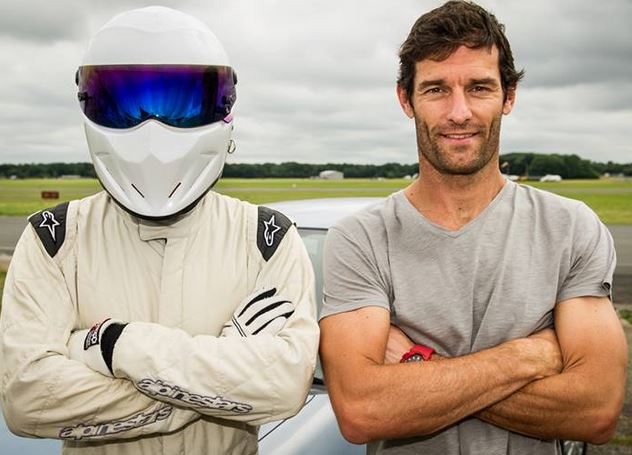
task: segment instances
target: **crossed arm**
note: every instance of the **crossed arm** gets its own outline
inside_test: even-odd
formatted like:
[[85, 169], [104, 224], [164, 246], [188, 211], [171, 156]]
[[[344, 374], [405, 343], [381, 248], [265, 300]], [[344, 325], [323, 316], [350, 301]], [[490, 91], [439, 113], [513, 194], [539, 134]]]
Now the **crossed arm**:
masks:
[[506, 399], [480, 412], [477, 417], [501, 427], [531, 436], [542, 438], [556, 438], [581, 440], [597, 444], [606, 443], [613, 435], [623, 402], [625, 390], [625, 377], [627, 362], [627, 347], [622, 328], [614, 309], [608, 298], [584, 297], [564, 301], [556, 306], [555, 315], [556, 332], [562, 354], [563, 368], [562, 373], [529, 384]]
[[363, 443], [378, 439], [400, 438], [433, 433], [468, 416], [472, 415], [510, 430], [542, 438], [561, 438], [585, 440], [596, 443], [606, 442], [612, 435], [622, 403], [626, 360], [626, 347], [620, 324], [607, 298], [580, 298], [559, 303], [555, 316], [559, 346], [550, 330], [525, 338], [509, 341], [493, 348], [461, 357], [428, 362], [401, 364], [384, 364], [385, 352], [398, 350], [389, 340], [389, 312], [382, 308], [369, 307], [328, 317], [321, 321], [321, 358], [333, 406], [344, 436], [352, 442]]
[[[318, 337], [313, 291], [313, 275], [306, 252], [280, 248], [259, 274], [256, 287], [284, 276], [285, 281], [279, 284], [279, 291], [295, 304], [295, 311], [289, 321], [274, 335], [262, 333], [251, 337], [217, 337], [209, 335], [192, 336], [179, 329], [145, 322], [131, 322], [117, 342], [113, 365], [119, 379], [105, 377], [70, 356], [67, 344], [78, 317], [60, 267], [44, 255], [32, 230], [27, 229], [16, 250], [6, 282], [0, 326], [0, 399], [9, 429], [18, 435], [72, 439], [119, 439], [173, 432], [206, 415], [256, 424], [296, 413], [303, 404], [313, 372]], [[239, 405], [245, 403], [254, 408], [247, 413], [234, 411], [233, 402], [225, 406], [224, 394]], [[284, 239], [285, 245], [302, 245], [300, 236], [294, 231]]]

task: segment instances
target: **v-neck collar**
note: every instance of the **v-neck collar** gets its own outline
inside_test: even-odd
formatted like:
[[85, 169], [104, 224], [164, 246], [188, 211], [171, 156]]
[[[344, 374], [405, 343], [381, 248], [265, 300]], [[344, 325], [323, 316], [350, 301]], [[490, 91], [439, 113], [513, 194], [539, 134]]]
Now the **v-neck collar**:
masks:
[[437, 234], [449, 237], [455, 238], [459, 237], [467, 232], [486, 218], [494, 209], [507, 195], [515, 190], [515, 183], [505, 179], [505, 183], [501, 189], [492, 200], [475, 218], [471, 220], [459, 229], [454, 231], [450, 230], [431, 221], [418, 210], [411, 202], [406, 195], [404, 190], [401, 190], [393, 196], [402, 200], [402, 205], [413, 218], [432, 231]]

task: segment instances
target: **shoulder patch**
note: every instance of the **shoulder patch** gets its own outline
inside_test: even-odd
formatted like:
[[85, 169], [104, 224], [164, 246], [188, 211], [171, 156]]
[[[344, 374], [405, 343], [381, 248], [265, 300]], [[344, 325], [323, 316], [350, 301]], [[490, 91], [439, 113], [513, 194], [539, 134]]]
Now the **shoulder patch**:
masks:
[[31, 216], [29, 220], [51, 258], [55, 256], [61, 247], [65, 239], [66, 233], [66, 220], [69, 202], [65, 202], [53, 208], [43, 210]]
[[257, 246], [266, 262], [272, 257], [285, 234], [292, 225], [292, 222], [283, 214], [275, 210], [262, 206], [258, 206], [257, 237]]

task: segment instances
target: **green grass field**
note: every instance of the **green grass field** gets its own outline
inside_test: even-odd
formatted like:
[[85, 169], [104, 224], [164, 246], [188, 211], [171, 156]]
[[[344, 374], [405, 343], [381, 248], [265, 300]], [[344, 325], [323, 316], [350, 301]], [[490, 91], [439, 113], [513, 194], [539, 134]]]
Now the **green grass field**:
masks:
[[93, 179], [64, 180], [56, 179], [38, 179], [10, 180], [2, 179], [0, 182], [0, 215], [12, 215], [19, 216], [28, 215], [42, 209], [56, 204], [57, 201], [44, 200], [40, 197], [42, 191], [60, 191], [60, 202], [80, 198], [94, 193], [100, 190], [100, 186], [97, 180]]
[[[348, 179], [337, 181], [310, 179], [222, 179], [216, 188], [219, 192], [258, 204], [286, 200], [338, 197], [385, 196], [406, 186], [411, 181], [403, 179]], [[585, 202], [594, 209], [604, 222], [610, 224], [632, 224], [632, 179], [603, 179], [601, 180], [571, 180], [560, 182], [528, 182], [534, 186]], [[41, 200], [41, 191], [52, 190], [60, 192], [60, 201], [80, 198], [100, 190], [98, 182], [92, 179], [70, 180], [42, 179], [30, 180], [0, 180], [0, 215], [24, 216], [55, 204], [59, 201]]]

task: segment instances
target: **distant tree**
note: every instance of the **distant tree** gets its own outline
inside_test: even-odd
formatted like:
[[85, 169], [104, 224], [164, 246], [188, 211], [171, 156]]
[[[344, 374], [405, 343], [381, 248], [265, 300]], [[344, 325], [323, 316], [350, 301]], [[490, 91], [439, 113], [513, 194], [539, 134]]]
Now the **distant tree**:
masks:
[[8, 178], [14, 176], [18, 178], [56, 178], [65, 175], [78, 175], [82, 177], [96, 177], [94, 169], [91, 163], [34, 163], [32, 164], [0, 164], [0, 178]]
[[615, 163], [611, 161], [606, 162], [608, 163], [592, 163], [594, 167], [599, 169], [599, 173], [602, 174], [606, 173], [613, 174], [621, 174], [621, 173], [625, 174], [625, 169], [630, 166], [632, 166], [632, 163], [624, 164]]
[[576, 155], [547, 154], [525, 153], [510, 153], [501, 155], [500, 159], [502, 163], [507, 163], [506, 172], [510, 174], [526, 176], [540, 176], [548, 174], [557, 174], [566, 179], [571, 178], [598, 178], [604, 171], [607, 165], [596, 166], [591, 161], [583, 159]]
[[505, 169], [507, 173], [512, 175], [529, 176], [529, 169], [531, 162], [536, 154], [530, 153], [510, 153], [508, 154], [504, 154], [500, 156], [500, 162], [502, 163], [507, 162], [509, 166]]
[[530, 175], [542, 176], [548, 174], [556, 174], [561, 176], [566, 179], [567, 177], [566, 167], [563, 159], [556, 155], [543, 155], [537, 154], [533, 159], [529, 167], [529, 171]]
[[565, 175], [559, 174], [566, 178], [583, 178], [585, 179], [598, 178], [601, 173], [595, 169], [590, 161], [582, 159], [578, 156], [573, 154], [574, 155], [559, 155], [563, 160], [566, 168]]

